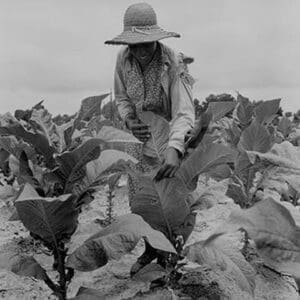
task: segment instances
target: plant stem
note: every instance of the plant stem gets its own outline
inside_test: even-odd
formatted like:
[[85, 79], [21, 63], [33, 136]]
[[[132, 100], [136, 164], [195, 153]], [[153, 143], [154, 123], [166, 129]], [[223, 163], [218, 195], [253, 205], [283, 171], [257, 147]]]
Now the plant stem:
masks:
[[60, 288], [59, 286], [52, 281], [50, 277], [46, 274], [46, 279], [45, 277], [44, 281], [51, 290], [58, 296]]
[[57, 270], [59, 274], [59, 282], [58, 280], [59, 285], [60, 293], [58, 296], [60, 300], [65, 300], [66, 298], [66, 285], [67, 281], [66, 279], [65, 260], [66, 254], [65, 252], [64, 245], [62, 242], [57, 249], [57, 264], [58, 262]]
[[109, 189], [107, 193], [107, 216], [108, 224], [112, 224], [111, 223], [113, 219], [113, 203], [114, 193], [113, 195], [114, 190], [110, 188]]

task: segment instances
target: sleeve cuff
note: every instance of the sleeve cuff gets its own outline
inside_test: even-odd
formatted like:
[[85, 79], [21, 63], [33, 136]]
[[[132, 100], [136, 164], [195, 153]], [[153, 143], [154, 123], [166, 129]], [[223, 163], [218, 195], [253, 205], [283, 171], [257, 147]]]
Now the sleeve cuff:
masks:
[[167, 148], [171, 148], [170, 147], [174, 148], [179, 152], [181, 156], [183, 156], [185, 152], [184, 149], [184, 147], [180, 142], [176, 141], [169, 141]]

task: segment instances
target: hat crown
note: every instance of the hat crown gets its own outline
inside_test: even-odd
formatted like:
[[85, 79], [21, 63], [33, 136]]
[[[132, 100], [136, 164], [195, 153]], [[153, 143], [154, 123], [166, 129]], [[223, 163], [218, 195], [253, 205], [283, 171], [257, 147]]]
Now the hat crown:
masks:
[[157, 19], [156, 14], [154, 10], [149, 4], [145, 3], [138, 3], [132, 5], [128, 7], [125, 13], [123, 22], [124, 26], [124, 30], [129, 30], [133, 27], [139, 27], [156, 26], [157, 24]]

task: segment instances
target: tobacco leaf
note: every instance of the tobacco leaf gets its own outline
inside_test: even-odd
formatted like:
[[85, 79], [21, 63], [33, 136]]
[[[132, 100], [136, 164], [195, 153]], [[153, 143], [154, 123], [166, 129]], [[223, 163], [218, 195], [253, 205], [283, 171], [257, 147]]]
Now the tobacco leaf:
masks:
[[237, 107], [237, 117], [242, 127], [243, 128], [247, 127], [251, 122], [253, 117], [254, 106], [253, 105], [249, 100], [249, 99], [244, 97], [239, 94], [238, 93], [237, 99], [239, 103]]
[[81, 271], [91, 271], [103, 266], [111, 259], [120, 259], [123, 255], [128, 253], [133, 250], [141, 238], [144, 238], [153, 248], [172, 253], [176, 253], [176, 251], [168, 239], [160, 232], [154, 229], [144, 221], [142, 217], [135, 214], [129, 214], [118, 217], [116, 221], [104, 229], [93, 235], [71, 254], [69, 256], [66, 263], [67, 266]]
[[157, 159], [158, 163], [162, 163], [164, 158], [163, 154], [167, 147], [169, 139], [170, 129], [169, 122], [164, 118], [160, 116], [149, 111], [139, 113], [139, 118], [144, 124], [148, 125], [151, 133], [151, 136], [148, 141], [144, 144], [143, 151], [144, 155]]
[[19, 140], [14, 136], [3, 136], [1, 137], [0, 138], [0, 149], [4, 150], [8, 153], [15, 156], [18, 160], [23, 151], [25, 152], [28, 158], [29, 159], [35, 162], [36, 160], [36, 153], [34, 149], [29, 145], [23, 141]]
[[23, 276], [33, 277], [37, 279], [43, 280], [47, 280], [48, 277], [45, 269], [37, 262], [33, 256], [26, 256], [22, 255], [17, 257], [12, 260], [13, 262], [10, 268], [12, 272], [18, 275]]
[[94, 137], [100, 139], [106, 142], [107, 146], [108, 144], [107, 149], [112, 149], [127, 152], [128, 148], [136, 146], [140, 151], [141, 153], [142, 149], [143, 143], [141, 142], [130, 133], [126, 132], [126, 131], [115, 128], [111, 126], [103, 126], [96, 136]]
[[[216, 232], [218, 233], [235, 231], [236, 230], [243, 229], [247, 231], [251, 239], [253, 239], [259, 252], [266, 262], [276, 268], [276, 266], [280, 266], [279, 271], [284, 269], [286, 265], [293, 276], [299, 276], [300, 256], [300, 228], [296, 223], [288, 209], [276, 201], [269, 197], [268, 199], [262, 200], [250, 208], [242, 210], [243, 209], [237, 209], [232, 212], [227, 220]], [[294, 268], [289, 267], [294, 263]]]
[[262, 153], [255, 151], [248, 151], [247, 153], [251, 163], [255, 163], [257, 156], [261, 160], [271, 165], [277, 166], [299, 170], [300, 168], [300, 148], [293, 146], [289, 141], [285, 141], [280, 144], [274, 144], [270, 151], [266, 153]]
[[168, 274], [165, 268], [164, 268], [160, 265], [156, 263], [150, 263], [137, 272], [133, 277], [134, 281], [135, 280], [146, 282], [150, 282], [163, 277], [164, 276]]
[[102, 291], [90, 288], [83, 287], [81, 286], [78, 291], [75, 297], [69, 300], [105, 300], [107, 299], [107, 295], [103, 295], [103, 293]]
[[235, 107], [237, 103], [234, 101], [220, 101], [216, 102], [209, 102], [209, 104], [206, 112], [207, 114], [211, 114], [212, 118], [212, 122], [217, 122], [227, 114], [234, 110]]
[[105, 146], [105, 142], [104, 142], [99, 139], [89, 139], [79, 147], [72, 151], [66, 151], [56, 158], [59, 166], [54, 172], [60, 178], [63, 183], [65, 193], [72, 191], [73, 185], [84, 177], [86, 173], [85, 167], [87, 163], [98, 158], [101, 152]]
[[1, 116], [0, 119], [0, 135], [14, 135], [17, 139], [21, 139], [34, 147], [37, 153], [41, 154], [45, 158], [46, 164], [50, 167], [54, 165], [54, 160], [53, 155], [56, 151], [55, 148], [50, 145], [47, 137], [42, 134], [38, 133], [34, 133], [29, 131], [25, 129], [21, 123], [11, 115], [8, 113]]
[[61, 240], [64, 238], [69, 238], [75, 230], [77, 226], [78, 211], [75, 209], [74, 202], [74, 197], [70, 194], [62, 195], [55, 198], [48, 198], [39, 196], [33, 187], [29, 184], [25, 184], [19, 196], [15, 202], [16, 209], [20, 219], [26, 228], [31, 232], [38, 236], [44, 241], [54, 246]]
[[60, 135], [56, 125], [52, 120], [52, 116], [47, 110], [43, 108], [38, 108], [40, 109], [33, 109], [31, 115], [31, 119], [30, 117], [29, 122], [36, 132], [41, 134], [46, 137], [50, 145], [55, 148], [57, 152], [61, 152], [64, 146], [64, 136]]
[[119, 173], [117, 174], [126, 173], [129, 168], [130, 168], [130, 164], [135, 164], [138, 162], [135, 158], [128, 154], [124, 152], [116, 150], [104, 150], [97, 159], [91, 161], [86, 164], [86, 169], [85, 175], [77, 184], [73, 186], [72, 192], [79, 196], [84, 192], [99, 185], [104, 183], [108, 180], [108, 176], [113, 173]]
[[81, 101], [81, 106], [78, 115], [77, 120], [82, 120], [89, 121], [93, 116], [97, 116], [101, 114], [101, 104], [104, 99], [108, 96], [110, 95], [110, 93], [106, 93], [104, 94], [95, 96], [91, 96], [86, 98]]
[[278, 131], [280, 131], [283, 135], [284, 138], [287, 138], [292, 131], [292, 121], [290, 121], [290, 119], [286, 117], [282, 117], [279, 122], [279, 123], [277, 127]]
[[138, 185], [136, 194], [130, 204], [131, 210], [133, 213], [141, 215], [154, 229], [162, 231], [171, 241], [174, 235], [182, 235], [186, 238], [189, 233], [184, 232], [183, 224], [191, 212], [190, 208], [187, 202], [189, 192], [182, 180], [176, 177], [172, 178], [164, 178], [156, 183], [151, 176], [144, 175], [140, 175], [138, 179]]
[[185, 241], [193, 229], [195, 214], [191, 211], [189, 199], [189, 194], [195, 187], [197, 176], [203, 173], [208, 172], [219, 165], [234, 161], [235, 151], [223, 145], [217, 144], [211, 144], [206, 147], [199, 147], [183, 161], [174, 178], [165, 178], [157, 182], [152, 180], [151, 175], [139, 175], [138, 180], [138, 185], [136, 194], [130, 204], [132, 212], [142, 215], [145, 220], [154, 228], [163, 232], [169, 239], [173, 240], [177, 235], [182, 235]]
[[229, 201], [230, 200], [226, 195], [228, 189], [229, 179], [225, 179], [221, 181], [211, 185], [203, 190], [197, 195], [197, 199], [193, 202], [192, 206], [192, 210], [194, 211], [200, 209], [208, 209], [219, 203], [225, 203]]
[[277, 113], [280, 107], [280, 103], [281, 99], [275, 99], [273, 100], [263, 101], [256, 106], [254, 110], [255, 118], [259, 124], [267, 124], [271, 122], [273, 120]]
[[255, 120], [250, 124], [252, 125], [249, 126], [242, 132], [238, 146], [241, 150], [248, 151], [256, 151], [264, 153], [270, 150], [272, 146], [272, 140], [270, 135], [266, 128]]
[[191, 186], [196, 177], [200, 174], [204, 173], [209, 172], [219, 165], [223, 165], [229, 163], [234, 163], [237, 153], [237, 152], [227, 146], [220, 144], [212, 143], [204, 146], [200, 146], [183, 161], [176, 175], [189, 187]]
[[209, 176], [210, 177], [217, 181], [220, 181], [231, 177], [233, 172], [229, 165], [227, 164], [222, 164], [218, 166], [217, 166], [208, 172], [207, 172]]
[[206, 264], [210, 266], [213, 270], [234, 281], [242, 290], [247, 292], [253, 296], [255, 285], [255, 275], [256, 273], [252, 266], [247, 262], [241, 252], [225, 240], [220, 235], [216, 234], [209, 237], [207, 240], [198, 242], [187, 247], [185, 250], [188, 259], [201, 265]]

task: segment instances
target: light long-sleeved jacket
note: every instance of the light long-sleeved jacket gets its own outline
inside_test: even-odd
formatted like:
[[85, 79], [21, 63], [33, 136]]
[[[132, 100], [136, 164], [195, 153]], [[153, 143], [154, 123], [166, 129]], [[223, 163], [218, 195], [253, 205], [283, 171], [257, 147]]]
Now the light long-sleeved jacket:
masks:
[[[178, 54], [168, 47], [161, 43], [159, 43], [162, 51], [163, 70], [161, 76], [161, 84], [166, 95], [163, 105], [167, 118], [170, 123], [170, 130], [168, 147], [172, 147], [183, 153], [184, 151], [184, 138], [186, 133], [193, 127], [195, 118], [192, 94], [191, 88], [192, 88], [193, 81], [192, 77], [188, 74], [186, 66], [183, 60], [183, 54]], [[124, 122], [129, 116], [135, 116], [137, 99], [130, 99], [127, 93], [127, 74], [129, 74], [131, 67], [129, 56], [130, 55], [128, 47], [126, 47], [121, 49], [118, 55], [116, 65], [114, 81], [114, 88], [115, 98], [119, 113]], [[138, 99], [138, 101], [142, 101], [144, 99]]]

